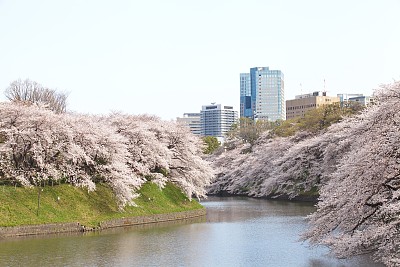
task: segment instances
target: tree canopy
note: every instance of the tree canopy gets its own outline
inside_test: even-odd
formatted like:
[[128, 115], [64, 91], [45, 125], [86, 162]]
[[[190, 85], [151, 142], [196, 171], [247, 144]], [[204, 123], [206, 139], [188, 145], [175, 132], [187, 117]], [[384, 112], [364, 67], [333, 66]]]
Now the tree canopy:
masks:
[[212, 136], [204, 136], [202, 139], [205, 145], [205, 147], [203, 150], [204, 153], [206, 154], [210, 154], [214, 152], [215, 150], [219, 148], [221, 144], [220, 143], [216, 137]]

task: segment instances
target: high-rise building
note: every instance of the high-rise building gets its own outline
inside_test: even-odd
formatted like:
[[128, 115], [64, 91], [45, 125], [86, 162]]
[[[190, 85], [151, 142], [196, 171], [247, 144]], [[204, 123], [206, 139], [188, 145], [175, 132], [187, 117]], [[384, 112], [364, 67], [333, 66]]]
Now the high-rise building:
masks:
[[234, 124], [237, 120], [237, 111], [234, 111], [232, 106], [226, 106], [219, 104], [212, 103], [211, 105], [203, 105], [200, 113], [201, 121], [201, 136], [213, 136], [217, 137], [219, 141], [223, 142], [224, 138], [226, 134], [231, 128], [232, 124]]
[[295, 99], [289, 100], [286, 101], [286, 119], [290, 119], [301, 116], [304, 116], [306, 112], [312, 109], [315, 109], [322, 106], [340, 102], [340, 97], [335, 97], [327, 96], [325, 92], [318, 91], [308, 94], [304, 94], [295, 96]]
[[201, 135], [201, 126], [200, 113], [185, 113], [184, 112], [183, 117], [179, 117], [177, 118], [177, 122], [186, 126], [189, 127], [190, 131], [194, 134], [197, 135]]
[[279, 70], [270, 70], [269, 67], [255, 67], [250, 69], [250, 73], [240, 73], [240, 116], [254, 119], [258, 119], [271, 121], [282, 120], [286, 119], [286, 112], [284, 94], [284, 74]]
[[253, 112], [251, 102], [251, 88], [250, 77], [250, 73], [241, 73], [240, 76], [240, 117], [244, 117], [251, 118], [253, 117]]

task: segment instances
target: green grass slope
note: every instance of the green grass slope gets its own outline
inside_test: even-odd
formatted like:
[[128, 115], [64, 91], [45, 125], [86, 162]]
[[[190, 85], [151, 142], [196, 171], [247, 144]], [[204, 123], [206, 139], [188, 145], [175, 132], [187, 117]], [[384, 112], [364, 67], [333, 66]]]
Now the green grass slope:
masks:
[[190, 201], [175, 185], [168, 183], [164, 189], [160, 190], [158, 186], [150, 182], [143, 185], [139, 192], [141, 196], [134, 200], [138, 207], [129, 206], [120, 212], [115, 198], [110, 188], [104, 184], [97, 184], [97, 189], [93, 192], [89, 192], [84, 188], [79, 188], [65, 184], [40, 188], [40, 207], [38, 211], [38, 188], [26, 188], [7, 186], [0, 186], [0, 226], [10, 226], [68, 222], [79, 222], [83, 225], [90, 226], [97, 226], [99, 222], [111, 219], [125, 217], [142, 216], [151, 214], [168, 213], [199, 209], [204, 208], [195, 200]]

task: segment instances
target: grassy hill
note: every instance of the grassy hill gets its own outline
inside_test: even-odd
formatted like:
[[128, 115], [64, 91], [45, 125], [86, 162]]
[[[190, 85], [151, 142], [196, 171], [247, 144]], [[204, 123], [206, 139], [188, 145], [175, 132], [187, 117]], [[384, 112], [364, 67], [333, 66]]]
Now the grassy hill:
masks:
[[[99, 222], [111, 219], [125, 217], [141, 216], [151, 214], [167, 213], [198, 209], [204, 208], [195, 200], [190, 201], [175, 185], [168, 183], [164, 189], [160, 190], [158, 186], [152, 183], [145, 183], [139, 192], [141, 196], [134, 200], [138, 207], [128, 206], [122, 212], [118, 208], [114, 194], [106, 184], [97, 184], [97, 189], [93, 192], [89, 192], [84, 188], [79, 188], [65, 184], [54, 186], [48, 186], [39, 188], [27, 188], [7, 186], [0, 186], [0, 226], [10, 226], [67, 222], [79, 222], [83, 225], [90, 226], [97, 226]], [[38, 211], [38, 193], [40, 189], [40, 207]]]

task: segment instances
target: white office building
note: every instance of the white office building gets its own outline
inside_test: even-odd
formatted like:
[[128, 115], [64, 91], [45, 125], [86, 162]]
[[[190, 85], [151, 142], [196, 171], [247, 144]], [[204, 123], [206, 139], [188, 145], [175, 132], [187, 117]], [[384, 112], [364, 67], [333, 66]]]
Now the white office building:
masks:
[[200, 113], [201, 127], [201, 136], [215, 136], [221, 142], [223, 142], [226, 134], [231, 128], [232, 124], [234, 124], [237, 120], [238, 115], [237, 111], [234, 111], [232, 106], [226, 106], [219, 104], [212, 103], [211, 105], [203, 105]]

